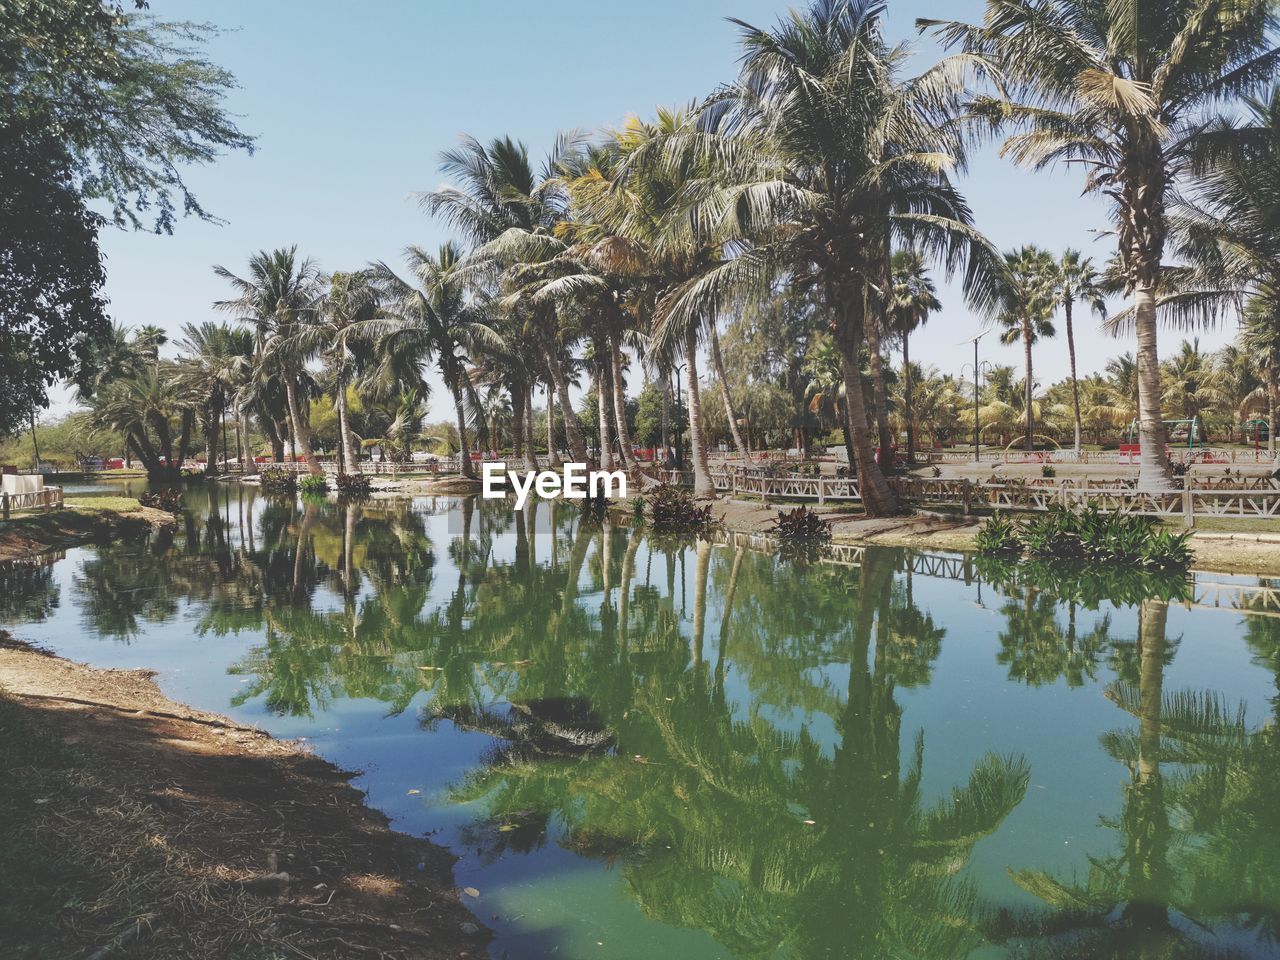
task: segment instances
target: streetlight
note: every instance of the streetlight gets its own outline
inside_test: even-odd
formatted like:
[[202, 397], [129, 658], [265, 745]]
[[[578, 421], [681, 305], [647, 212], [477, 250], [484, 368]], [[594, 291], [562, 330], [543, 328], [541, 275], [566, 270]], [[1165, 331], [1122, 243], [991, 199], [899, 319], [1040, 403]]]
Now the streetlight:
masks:
[[[980, 462], [980, 431], [979, 416], [980, 404], [979, 395], [981, 375], [984, 369], [989, 371], [992, 367], [988, 362], [979, 362], [979, 341], [991, 330], [989, 328], [982, 331], [970, 340], [962, 341], [961, 346], [972, 342], [974, 351], [974, 360], [972, 366], [974, 377], [974, 455], [975, 463]], [[971, 366], [965, 363], [960, 370], [962, 376], [965, 368]]]

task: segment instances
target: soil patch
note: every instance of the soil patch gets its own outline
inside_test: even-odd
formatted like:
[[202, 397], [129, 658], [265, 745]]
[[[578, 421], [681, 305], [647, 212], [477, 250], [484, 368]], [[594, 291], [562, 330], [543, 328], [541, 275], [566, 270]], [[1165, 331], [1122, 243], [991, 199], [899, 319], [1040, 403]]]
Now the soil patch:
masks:
[[348, 782], [350, 775], [290, 744], [221, 717], [192, 710], [163, 696], [147, 672], [95, 669], [44, 653], [7, 638], [0, 648], [0, 804], [7, 822], [0, 836], [0, 956], [8, 958], [237, 958], [426, 958], [483, 957], [488, 935], [462, 903], [452, 883], [452, 855], [429, 842], [396, 833]]

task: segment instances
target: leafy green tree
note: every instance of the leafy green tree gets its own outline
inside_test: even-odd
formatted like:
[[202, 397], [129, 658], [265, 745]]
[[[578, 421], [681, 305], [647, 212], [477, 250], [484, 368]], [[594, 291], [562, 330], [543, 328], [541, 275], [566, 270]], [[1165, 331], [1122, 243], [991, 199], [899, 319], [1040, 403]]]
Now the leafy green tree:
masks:
[[1101, 278], [1093, 266], [1091, 259], [1083, 256], [1076, 250], [1066, 250], [1058, 261], [1052, 275], [1052, 285], [1058, 301], [1063, 309], [1068, 352], [1071, 387], [1075, 453], [1080, 454], [1082, 439], [1082, 422], [1079, 387], [1077, 373], [1073, 318], [1074, 305], [1078, 300], [1101, 318], [1107, 316]]
[[1056, 304], [1052, 288], [1054, 261], [1048, 252], [1033, 246], [1027, 246], [1006, 254], [1007, 274], [1001, 292], [1001, 307], [996, 319], [1005, 328], [1000, 340], [1005, 344], [1021, 342], [1024, 349], [1024, 441], [1026, 450], [1032, 451], [1035, 416], [1033, 405], [1034, 384], [1031, 347], [1040, 339], [1055, 336], [1055, 331], [1051, 319]]
[[1208, 145], [1204, 113], [1227, 98], [1257, 90], [1272, 77], [1280, 52], [1274, 44], [1271, 0], [1235, 0], [1228, 4], [1198, 0], [1145, 0], [1139, 3], [1102, 3], [1095, 0], [987, 0], [987, 18], [980, 24], [920, 19], [918, 26], [932, 30], [947, 46], [961, 48], [966, 65], [977, 63], [997, 79], [1004, 96], [982, 96], [972, 105], [973, 113], [997, 127], [1017, 127], [1000, 149], [1016, 163], [1040, 170], [1061, 162], [1077, 163], [1086, 171], [1085, 190], [1100, 193], [1111, 202], [1121, 277], [1134, 298], [1132, 318], [1136, 333], [1141, 443], [1139, 483], [1145, 489], [1167, 489], [1170, 478], [1161, 405], [1161, 383], [1157, 343], [1157, 307], [1162, 294], [1170, 202], [1176, 197], [1178, 178]]
[[304, 384], [308, 342], [296, 336], [303, 325], [311, 321], [322, 293], [319, 268], [312, 259], [299, 259], [295, 246], [269, 252], [261, 251], [250, 257], [247, 278], [241, 278], [222, 266], [214, 266], [214, 272], [229, 283], [237, 295], [234, 299], [216, 302], [215, 308], [232, 314], [255, 331], [260, 356], [268, 368], [277, 372], [283, 385], [287, 404], [291, 440], [313, 474], [322, 474], [323, 470], [311, 447], [310, 425], [304, 409], [302, 392]]

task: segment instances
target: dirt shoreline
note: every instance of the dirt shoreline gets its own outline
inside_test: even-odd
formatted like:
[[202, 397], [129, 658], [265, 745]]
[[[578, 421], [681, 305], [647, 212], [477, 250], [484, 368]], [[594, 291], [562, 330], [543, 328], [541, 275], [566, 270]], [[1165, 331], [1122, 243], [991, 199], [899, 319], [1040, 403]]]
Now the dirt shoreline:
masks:
[[168, 512], [143, 506], [123, 512], [107, 509], [79, 509], [72, 507], [18, 516], [0, 523], [0, 561], [23, 560], [50, 550], [65, 548], [86, 542], [106, 540], [143, 532], [153, 527], [171, 527], [176, 525], [176, 518]]
[[484, 956], [488, 935], [452, 886], [453, 855], [429, 842], [397, 833], [349, 782], [352, 775], [306, 752], [301, 746], [172, 701], [161, 693], [148, 672], [98, 669], [35, 650], [0, 631], [0, 756], [9, 766], [1, 792], [9, 825], [0, 841], [0, 915], [5, 957], [241, 958], [251, 960], [290, 956], [320, 960], [363, 956], [431, 960]]

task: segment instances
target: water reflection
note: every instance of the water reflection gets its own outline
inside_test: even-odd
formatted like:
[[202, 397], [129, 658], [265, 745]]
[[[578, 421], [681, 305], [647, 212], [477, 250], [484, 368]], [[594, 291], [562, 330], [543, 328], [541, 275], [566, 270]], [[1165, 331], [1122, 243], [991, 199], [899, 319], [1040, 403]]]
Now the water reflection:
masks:
[[[588, 524], [565, 505], [531, 502], [522, 512], [490, 501], [330, 503], [271, 499], [250, 488], [219, 487], [211, 497], [194, 487], [177, 533], [99, 545], [77, 562], [69, 593], [86, 634], [134, 643], [153, 625], [187, 617], [199, 643], [242, 635], [251, 641], [226, 669], [243, 681], [231, 707], [262, 706], [280, 718], [320, 717], [353, 700], [376, 701], [382, 717], [404, 715], [420, 737], [487, 737], [488, 747], [442, 790], [442, 801], [471, 812], [456, 842], [493, 875], [564, 852], [607, 868], [649, 923], [705, 932], [734, 957], [964, 958], [982, 945], [1020, 956], [1265, 956], [1278, 950], [1280, 823], [1280, 619], [1247, 615], [1241, 636], [1274, 692], [1264, 721], [1223, 691], [1171, 687], [1182, 638], [1169, 628], [1171, 594], [1129, 605], [1140, 585], [1127, 576], [1114, 604], [1097, 576], [1084, 587], [998, 576], [978, 697], [1026, 697], [1028, 718], [1072, 695], [1076, 708], [1108, 717], [1090, 747], [1072, 747], [1047, 724], [1021, 740], [998, 726], [966, 739], [959, 758], [925, 748], [947, 732], [948, 710], [964, 708], [942, 664], [976, 645], [977, 629], [957, 613], [969, 603], [914, 572], [908, 554], [871, 549], [857, 566], [797, 565], [738, 547], [646, 539], [608, 517]], [[1098, 818], [1084, 858], [1063, 868], [1037, 839], [1055, 826], [1030, 789], [1033, 771], [1063, 765], [1110, 787], [1069, 798]], [[0, 569], [0, 619], [30, 623], [54, 617], [64, 599], [53, 566]], [[1018, 815], [1021, 840], [995, 865], [977, 854]], [[522, 955], [547, 954], [555, 944], [542, 940]]]

